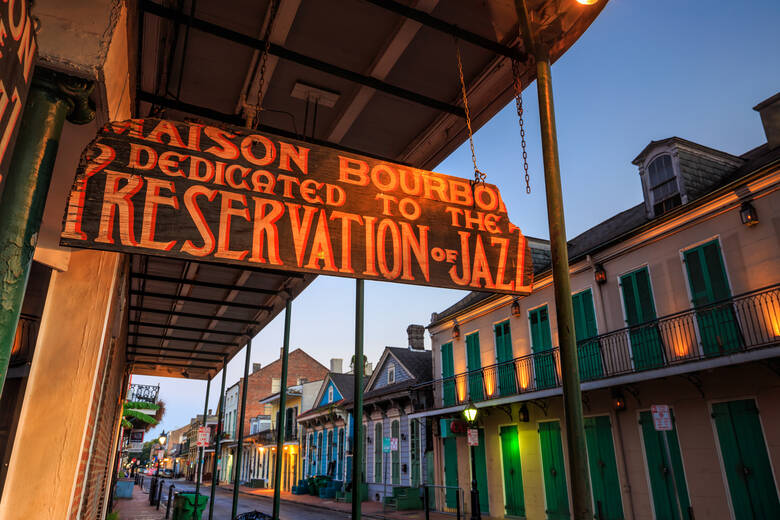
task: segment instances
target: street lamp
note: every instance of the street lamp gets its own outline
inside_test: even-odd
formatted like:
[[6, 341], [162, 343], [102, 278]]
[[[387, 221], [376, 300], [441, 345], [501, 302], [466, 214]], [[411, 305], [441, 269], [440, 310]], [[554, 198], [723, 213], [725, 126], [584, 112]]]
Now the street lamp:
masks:
[[164, 429], [159, 437], [158, 441], [162, 447], [165, 444], [167, 438]]
[[[475, 446], [469, 442], [470, 446], [472, 479], [471, 484], [471, 520], [481, 520], [481, 514], [479, 500], [479, 492], [477, 486]], [[470, 429], [476, 427], [476, 422], [478, 411], [470, 398], [467, 404], [463, 411], [463, 414], [467, 422]]]

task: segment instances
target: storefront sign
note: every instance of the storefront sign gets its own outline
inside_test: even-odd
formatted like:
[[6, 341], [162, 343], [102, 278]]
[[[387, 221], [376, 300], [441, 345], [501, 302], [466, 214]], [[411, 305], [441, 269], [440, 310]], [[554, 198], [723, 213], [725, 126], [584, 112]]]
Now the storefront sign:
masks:
[[142, 429], [134, 429], [130, 431], [129, 438], [129, 445], [128, 452], [142, 452], [143, 448], [144, 430]]
[[474, 428], [469, 428], [467, 434], [467, 440], [469, 446], [479, 446], [479, 440], [478, 429]]
[[197, 434], [197, 439], [196, 443], [197, 447], [208, 447], [209, 443], [209, 427], [199, 426]]
[[388, 454], [391, 450], [391, 439], [388, 437], [383, 437], [383, 452]]
[[390, 450], [393, 451], [398, 451], [398, 438], [394, 437], [393, 436], [390, 440]]
[[406, 167], [303, 142], [239, 128], [217, 128], [199, 124], [147, 119], [108, 123], [86, 151], [68, 202], [61, 243], [67, 246], [156, 255], [310, 273], [514, 294], [530, 293], [532, 278], [531, 258], [525, 237], [510, 221], [497, 188], [489, 183], [472, 186], [469, 180]]
[[35, 31], [28, 8], [28, 0], [7, 0], [0, 3], [0, 194], [8, 170], [15, 141], [33, 72], [33, 68], [36, 60], [37, 48]]
[[656, 431], [671, 431], [673, 428], [672, 420], [670, 410], [668, 405], [651, 405], [651, 413]]

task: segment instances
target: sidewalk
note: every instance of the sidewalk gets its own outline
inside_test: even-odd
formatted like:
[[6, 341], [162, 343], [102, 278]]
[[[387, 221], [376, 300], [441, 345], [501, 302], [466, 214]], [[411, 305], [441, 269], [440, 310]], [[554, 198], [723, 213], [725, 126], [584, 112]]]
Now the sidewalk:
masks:
[[[364, 517], [384, 520], [425, 520], [425, 514], [423, 510], [398, 511], [385, 511], [382, 503], [373, 501], [364, 501], [361, 508]], [[289, 492], [281, 492], [280, 497], [281, 502], [295, 503], [342, 513], [351, 514], [351, 503], [338, 502], [309, 495], [296, 495]], [[250, 495], [267, 497], [272, 500], [274, 495], [274, 489], [254, 488], [239, 486], [239, 493]], [[455, 515], [435, 512], [430, 512], [429, 516], [430, 520], [453, 520]], [[232, 491], [233, 485], [218, 485], [222, 489]], [[482, 515], [483, 520], [491, 520], [493, 517]], [[465, 514], [461, 517], [466, 518]]]
[[160, 511], [149, 505], [149, 495], [138, 486], [134, 486], [133, 491], [133, 495], [131, 499], [114, 499], [114, 511], [119, 513], [120, 520], [160, 520], [164, 518], [166, 506], [165, 502], [160, 504]]

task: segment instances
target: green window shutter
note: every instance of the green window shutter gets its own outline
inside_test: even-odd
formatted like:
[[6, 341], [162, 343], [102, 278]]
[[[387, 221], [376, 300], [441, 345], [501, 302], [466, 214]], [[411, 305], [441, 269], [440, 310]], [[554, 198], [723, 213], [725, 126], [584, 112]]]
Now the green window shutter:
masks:
[[753, 399], [713, 404], [713, 411], [723, 462], [735, 517], [738, 520], [757, 518], [780, 518], [780, 504], [757, 408]]
[[572, 295], [572, 299], [574, 311], [575, 331], [576, 340], [579, 342], [594, 337], [598, 335], [592, 293], [590, 289]]
[[548, 310], [548, 306], [544, 306], [530, 311], [530, 321], [532, 344], [532, 351], [539, 352], [551, 349], [552, 346]]
[[449, 488], [445, 490], [446, 502], [446, 507], [453, 510], [458, 506], [458, 495], [457, 490], [451, 488], [458, 486], [458, 462], [457, 445], [455, 437], [451, 436], [443, 439], [445, 460], [444, 461], [445, 485]]
[[698, 306], [706, 305], [717, 301], [729, 298], [731, 294], [719, 245], [716, 239], [707, 243], [684, 252], [684, 259], [687, 269], [693, 305]]
[[[442, 378], [451, 378], [454, 374], [453, 345], [451, 341], [441, 346], [442, 374]], [[451, 406], [455, 404], [456, 400], [456, 384], [454, 379], [448, 379], [443, 382], [442, 390], [443, 392], [443, 406]]]
[[525, 516], [524, 493], [522, 479], [521, 461], [517, 426], [513, 425], [509, 426], [502, 426], [500, 430], [501, 449], [503, 464], [504, 492], [505, 506], [507, 515], [516, 516]]
[[570, 518], [569, 513], [568, 492], [565, 473], [565, 468], [562, 448], [560, 422], [555, 421], [538, 423], [542, 460], [542, 469], [544, 484], [547, 519], [552, 520], [562, 520]]
[[702, 246], [702, 253], [710, 284], [713, 301], [717, 301], [730, 298], [731, 294], [719, 245], [716, 240], [710, 243]]
[[622, 288], [624, 305], [626, 313], [626, 319], [628, 326], [633, 326], [656, 319], [656, 315], [650, 282], [648, 269], [644, 267], [640, 269], [622, 276], [620, 282]]
[[468, 377], [469, 387], [469, 394], [472, 400], [478, 401], [484, 399], [483, 381], [483, 375], [479, 370], [481, 367], [481, 358], [479, 336], [479, 332], [467, 335], [466, 338], [467, 369], [469, 372], [476, 371], [475, 373], [470, 373]]
[[[514, 395], [517, 391], [514, 363], [510, 363], [513, 357], [509, 320], [496, 324], [494, 328], [496, 347], [497, 363], [499, 363], [497, 369], [498, 387], [500, 396]], [[491, 376], [496, 378], [496, 373]]]
[[594, 512], [599, 520], [621, 520], [623, 516], [621, 493], [611, 429], [611, 422], [609, 416], [585, 417], [585, 434], [595, 511]]
[[374, 482], [380, 483], [383, 481], [382, 476], [383, 434], [383, 427], [382, 422], [375, 423], [374, 448], [374, 463], [375, 467], [374, 478]]
[[420, 473], [421, 469], [420, 464], [420, 425], [417, 419], [412, 419], [409, 421], [410, 437], [410, 446], [409, 450], [410, 456], [410, 483], [411, 487], [416, 487], [420, 486]]

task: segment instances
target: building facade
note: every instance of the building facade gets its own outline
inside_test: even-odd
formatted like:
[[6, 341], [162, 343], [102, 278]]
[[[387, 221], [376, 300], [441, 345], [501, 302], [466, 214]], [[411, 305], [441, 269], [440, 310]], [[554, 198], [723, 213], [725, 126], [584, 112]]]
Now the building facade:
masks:
[[[415, 385], [432, 380], [432, 352], [423, 348], [423, 326], [411, 325], [415, 335], [414, 343], [409, 348], [386, 347], [373, 374], [365, 386], [363, 422], [366, 441], [366, 449], [364, 457], [364, 472], [370, 499], [405, 508], [421, 508], [420, 487], [425, 482], [432, 456], [428, 441], [430, 434], [425, 419], [411, 419], [408, 414], [425, 408], [433, 400], [431, 390], [420, 392], [414, 389]], [[403, 496], [406, 502], [402, 504], [396, 504], [399, 496]]]
[[[777, 359], [780, 354], [780, 216], [780, 134], [775, 123], [765, 125], [768, 142], [738, 157], [675, 137], [650, 143], [634, 161], [639, 171], [645, 201], [617, 215], [569, 241], [572, 298], [585, 417], [585, 432], [594, 510], [598, 518], [780, 518], [775, 469], [780, 463], [780, 384]], [[440, 509], [454, 509], [459, 499], [467, 509], [472, 470], [476, 475], [482, 512], [494, 517], [569, 518], [570, 507], [561, 393], [556, 313], [550, 270], [538, 265], [533, 294], [520, 298], [474, 293], [433, 318], [429, 328], [433, 340], [436, 408], [413, 416], [434, 419], [436, 484], [461, 487], [461, 496], [449, 490], [436, 501]], [[478, 443], [471, 457], [461, 412], [469, 402], [477, 406]], [[670, 432], [656, 431], [651, 411], [653, 405], [669, 406], [672, 422]], [[778, 121], [780, 94], [757, 107], [764, 121]]]

